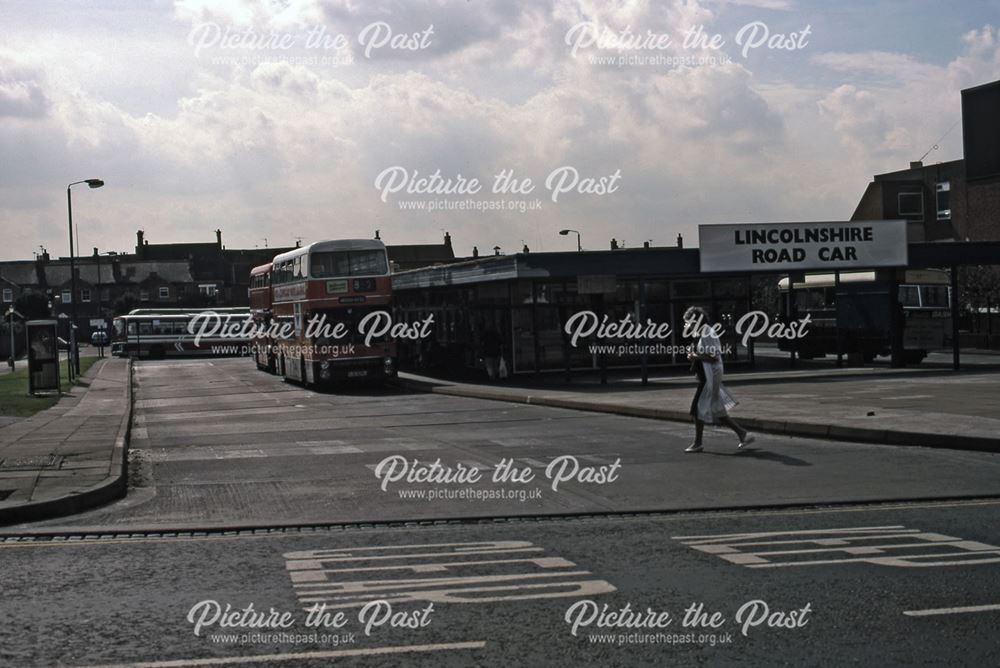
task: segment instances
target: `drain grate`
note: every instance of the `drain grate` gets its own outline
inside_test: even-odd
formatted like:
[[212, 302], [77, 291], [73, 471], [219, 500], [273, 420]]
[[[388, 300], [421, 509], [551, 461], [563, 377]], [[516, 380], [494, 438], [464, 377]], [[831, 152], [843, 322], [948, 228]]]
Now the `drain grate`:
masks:
[[34, 470], [37, 469], [52, 469], [59, 468], [64, 457], [60, 455], [45, 455], [43, 456], [33, 456], [14, 458], [8, 458], [0, 462], [0, 471]]

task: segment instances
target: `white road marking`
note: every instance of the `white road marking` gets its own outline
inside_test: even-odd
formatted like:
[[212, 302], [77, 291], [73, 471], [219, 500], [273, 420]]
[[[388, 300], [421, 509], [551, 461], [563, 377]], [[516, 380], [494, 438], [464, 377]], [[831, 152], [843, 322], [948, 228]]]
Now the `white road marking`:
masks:
[[904, 611], [903, 614], [908, 616], [915, 617], [955, 614], [973, 613], [977, 612], [996, 611], [1000, 611], [1000, 604], [992, 604], [988, 605], [982, 605], [958, 607], [918, 610]]
[[[487, 603], [502, 601], [589, 596], [617, 591], [614, 586], [577, 567], [575, 563], [559, 557], [529, 556], [524, 554], [544, 552], [543, 548], [526, 541], [488, 541], [482, 542], [420, 544], [392, 546], [373, 546], [289, 552], [284, 555], [292, 584], [301, 605], [306, 609], [321, 601], [329, 608], [358, 607], [376, 598], [392, 602]], [[480, 555], [499, 555], [501, 558], [469, 559]], [[369, 579], [379, 571], [383, 571], [381, 579]]]
[[533, 564], [541, 568], [567, 568], [575, 566], [574, 563], [560, 557], [537, 557], [537, 558], [480, 560], [472, 561], [448, 562], [447, 566], [439, 564], [424, 564], [384, 565], [354, 568], [313, 570], [293, 571], [289, 572], [294, 587], [310, 588], [327, 586], [326, 573], [350, 573], [393, 570], [408, 570], [414, 573], [431, 573], [446, 572], [449, 567], [460, 566], [472, 566], [506, 564]]
[[[715, 555], [731, 563], [752, 568], [774, 568], [841, 564], [861, 562], [894, 567], [926, 567], [1000, 563], [1000, 547], [941, 534], [893, 525], [889, 526], [743, 533], [671, 537], [698, 551]], [[803, 556], [829, 556], [835, 558], [807, 559]]]
[[901, 525], [892, 525], [891, 526], [859, 527], [815, 530], [774, 531], [768, 532], [738, 533], [688, 536], [671, 536], [673, 540], [688, 541], [703, 541], [707, 542], [722, 541], [729, 539], [754, 538], [766, 538], [774, 536], [792, 536], [825, 533], [829, 534], [871, 532], [895, 529], [911, 532], [919, 532], [915, 529], [907, 530]]
[[202, 666], [222, 666], [268, 662], [299, 661], [309, 659], [332, 659], [359, 656], [374, 656], [418, 652], [427, 652], [468, 649], [482, 649], [486, 646], [486, 641], [467, 641], [463, 642], [348, 649], [247, 656], [138, 662], [92, 666], [87, 668], [182, 668]]

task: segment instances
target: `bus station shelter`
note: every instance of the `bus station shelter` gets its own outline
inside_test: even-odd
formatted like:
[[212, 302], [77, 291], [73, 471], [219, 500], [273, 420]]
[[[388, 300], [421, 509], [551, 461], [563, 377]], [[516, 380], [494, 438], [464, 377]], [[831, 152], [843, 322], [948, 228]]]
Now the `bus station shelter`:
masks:
[[[397, 273], [393, 278], [396, 318], [412, 321], [433, 314], [435, 325], [431, 339], [400, 345], [401, 368], [434, 368], [446, 374], [460, 374], [479, 365], [481, 339], [489, 329], [501, 335], [505, 356], [514, 374], [622, 368], [641, 368], [644, 381], [650, 368], [688, 364], [679, 349], [685, 342], [681, 336], [683, 312], [690, 306], [702, 306], [727, 331], [722, 343], [733, 343], [726, 363], [754, 365], [754, 345], [742, 346], [733, 326], [744, 314], [762, 308], [759, 297], [786, 277], [793, 287], [806, 271], [778, 261], [757, 267], [705, 267], [709, 244], [702, 237], [702, 248], [655, 247], [596, 251], [523, 253], [491, 256]], [[887, 288], [885, 308], [892, 315], [898, 311], [897, 288], [907, 269], [941, 269], [950, 272], [953, 367], [960, 368], [958, 266], [1000, 263], [1000, 242], [958, 242], [906, 243], [905, 232], [891, 262], [880, 262], [881, 248], [871, 248], [873, 255], [837, 265], [836, 272], [874, 269]], [[671, 323], [671, 339], [644, 343], [663, 343], [662, 349], [639, 346], [641, 352], [605, 355], [583, 342], [571, 345], [563, 325], [579, 311], [589, 311], [614, 321], [630, 315], [635, 322]], [[902, 366], [902, 318], [891, 316], [890, 336], [894, 365]], [[785, 297], [789, 311], [768, 314], [778, 319], [796, 312], [792, 290]], [[867, 221], [876, 228], [885, 221]], [[794, 351], [788, 358], [794, 364]]]

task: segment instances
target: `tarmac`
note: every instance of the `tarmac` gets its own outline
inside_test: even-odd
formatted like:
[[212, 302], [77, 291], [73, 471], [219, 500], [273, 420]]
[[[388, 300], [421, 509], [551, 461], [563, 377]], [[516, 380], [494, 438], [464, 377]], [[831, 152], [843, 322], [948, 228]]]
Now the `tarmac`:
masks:
[[72, 514], [121, 497], [125, 494], [127, 445], [131, 419], [131, 361], [108, 357], [95, 363], [76, 386], [53, 407], [0, 428], [0, 524], [4, 525]]
[[[725, 381], [740, 402], [732, 416], [750, 431], [867, 443], [947, 448], [1000, 452], [1000, 375], [995, 371], [968, 371], [863, 368], [731, 373]], [[0, 428], [0, 526], [79, 513], [125, 495], [127, 453], [133, 408], [131, 360], [108, 358], [95, 363], [77, 386], [54, 407]], [[515, 378], [499, 383], [446, 381], [403, 372], [398, 382], [409, 389], [441, 394], [689, 423], [688, 407], [696, 384], [692, 376], [655, 377], [645, 386], [637, 377], [621, 376], [604, 386], [594, 376], [575, 376], [569, 384], [562, 375]]]

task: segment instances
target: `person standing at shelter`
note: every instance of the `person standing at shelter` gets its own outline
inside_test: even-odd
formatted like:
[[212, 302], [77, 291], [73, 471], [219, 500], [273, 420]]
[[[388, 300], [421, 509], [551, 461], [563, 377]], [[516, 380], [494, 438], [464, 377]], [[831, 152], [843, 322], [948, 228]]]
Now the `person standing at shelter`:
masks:
[[503, 341], [499, 332], [492, 326], [487, 326], [482, 333], [481, 346], [481, 352], [489, 380], [492, 381], [498, 380], [500, 376], [500, 365], [503, 352]]
[[703, 439], [704, 425], [719, 423], [733, 430], [739, 438], [738, 448], [742, 449], [756, 438], [731, 418], [728, 413], [737, 403], [722, 383], [724, 371], [722, 357], [723, 351], [721, 342], [705, 310], [699, 307], [689, 307], [683, 316], [686, 329], [694, 342], [688, 355], [698, 379], [698, 386], [689, 411], [695, 422], [695, 440], [684, 452], [695, 453], [703, 451]]

